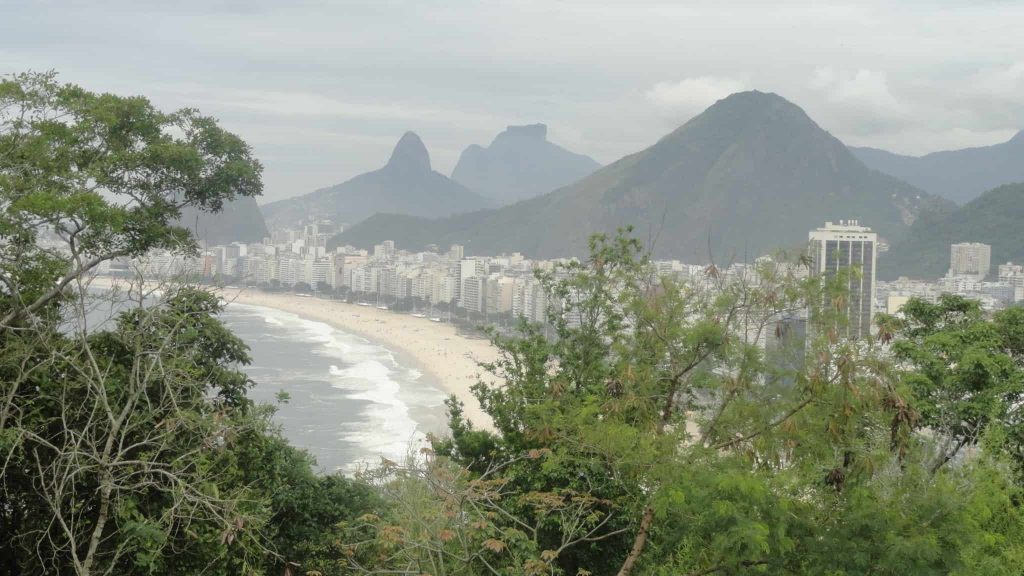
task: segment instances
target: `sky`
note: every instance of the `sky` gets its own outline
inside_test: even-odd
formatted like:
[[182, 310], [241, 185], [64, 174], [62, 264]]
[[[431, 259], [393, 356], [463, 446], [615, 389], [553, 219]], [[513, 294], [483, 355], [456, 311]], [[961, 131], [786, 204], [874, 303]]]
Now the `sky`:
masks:
[[553, 142], [606, 163], [643, 149], [729, 93], [752, 89], [775, 92], [804, 108], [815, 121], [849, 145], [870, 146], [910, 154], [999, 143], [1024, 127], [1024, 2], [985, 0], [814, 2], [691, 2], [515, 0], [508, 1], [119, 0], [68, 1], [0, 0], [0, 75], [29, 70], [56, 70], [62, 79], [96, 91], [145, 95], [163, 110], [196, 107], [248, 141], [265, 166], [265, 202], [303, 194], [382, 166], [399, 138], [407, 129], [419, 133], [430, 151], [434, 169], [449, 175], [466, 145], [487, 144], [507, 125], [544, 122]]

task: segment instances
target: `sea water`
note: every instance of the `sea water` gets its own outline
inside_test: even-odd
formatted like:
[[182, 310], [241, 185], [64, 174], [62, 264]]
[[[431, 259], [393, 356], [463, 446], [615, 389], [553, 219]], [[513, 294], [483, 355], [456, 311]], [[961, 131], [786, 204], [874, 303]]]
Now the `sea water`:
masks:
[[255, 383], [249, 394], [254, 401], [275, 404], [278, 392], [283, 391], [289, 396], [287, 402], [280, 404], [274, 418], [290, 442], [311, 452], [321, 470], [351, 472], [363, 466], [379, 464], [382, 457], [399, 463], [421, 448], [427, 432], [440, 432], [444, 425], [444, 394], [406, 361], [382, 345], [332, 327], [325, 323], [306, 319], [294, 314], [270, 308], [232, 303], [219, 318], [251, 348], [252, 364], [243, 369]]

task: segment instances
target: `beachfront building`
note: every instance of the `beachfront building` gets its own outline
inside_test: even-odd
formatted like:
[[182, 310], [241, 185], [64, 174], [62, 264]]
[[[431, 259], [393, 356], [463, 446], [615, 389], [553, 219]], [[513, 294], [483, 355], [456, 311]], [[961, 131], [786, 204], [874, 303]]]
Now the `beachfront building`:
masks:
[[541, 323], [546, 322], [547, 302], [546, 294], [540, 281], [533, 277], [517, 278], [513, 281], [512, 293], [512, 316], [524, 318], [529, 321]]
[[483, 313], [486, 307], [486, 298], [487, 278], [483, 276], [470, 276], [462, 280], [460, 304], [463, 309], [474, 312]]
[[486, 291], [486, 308], [488, 314], [506, 314], [512, 312], [513, 296], [515, 283], [515, 279], [511, 277], [498, 274], [492, 274], [487, 278]]

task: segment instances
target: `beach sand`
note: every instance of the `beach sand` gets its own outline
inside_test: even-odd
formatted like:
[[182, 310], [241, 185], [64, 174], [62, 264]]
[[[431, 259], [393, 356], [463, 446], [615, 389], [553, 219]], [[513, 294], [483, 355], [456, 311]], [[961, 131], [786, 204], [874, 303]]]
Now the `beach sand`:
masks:
[[[210, 288], [228, 302], [266, 307], [292, 313], [310, 320], [323, 322], [340, 330], [363, 337], [405, 356], [446, 394], [453, 395], [464, 404], [464, 416], [478, 429], [493, 430], [492, 420], [481, 408], [470, 388], [481, 379], [490, 383], [499, 380], [479, 367], [478, 362], [492, 362], [498, 358], [498, 351], [487, 339], [461, 336], [453, 325], [356, 304], [285, 293], [264, 292], [254, 288]], [[89, 279], [87, 283], [97, 288], [107, 289], [116, 286], [126, 290], [128, 283], [109, 277], [97, 276]]]
[[496, 379], [478, 366], [478, 362], [491, 362], [497, 359], [498, 351], [487, 339], [460, 336], [453, 325], [366, 306], [292, 294], [263, 292], [256, 289], [239, 289], [223, 288], [218, 291], [226, 301], [271, 308], [295, 314], [311, 320], [323, 322], [341, 330], [357, 335], [399, 352], [410, 359], [444, 392], [454, 396], [464, 403], [464, 416], [479, 429], [493, 430], [491, 418], [484, 413], [470, 388], [482, 379], [490, 383]]

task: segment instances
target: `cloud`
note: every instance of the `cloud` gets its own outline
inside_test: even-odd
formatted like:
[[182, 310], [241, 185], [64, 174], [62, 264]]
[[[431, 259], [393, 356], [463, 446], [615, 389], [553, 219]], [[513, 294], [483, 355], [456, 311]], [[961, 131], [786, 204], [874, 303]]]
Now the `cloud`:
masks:
[[646, 91], [645, 98], [661, 109], [672, 112], [689, 113], [696, 113], [703, 110], [715, 102], [731, 94], [749, 89], [748, 85], [745, 81], [726, 77], [702, 76], [687, 78], [674, 82], [659, 82]]
[[954, 92], [956, 103], [963, 108], [968, 122], [972, 127], [991, 130], [1012, 128], [1017, 129], [1024, 127], [1024, 101], [1021, 97], [1024, 92], [1024, 60], [1008, 64], [981, 68], [966, 78]]
[[878, 119], [893, 120], [904, 116], [905, 108], [890, 91], [886, 73], [867, 69], [852, 70], [839, 70], [832, 67], [821, 67], [816, 69], [810, 82], [811, 89], [823, 93], [829, 103], [849, 108], [863, 114], [872, 114]]
[[1024, 93], [1024, 61], [1019, 61], [1008, 66], [995, 68], [987, 68], [980, 70], [971, 77], [966, 84], [965, 92], [971, 95], [992, 99], [1020, 101], [1022, 93]]
[[165, 97], [172, 96], [176, 99], [204, 109], [227, 109], [280, 117], [299, 117], [399, 121], [414, 123], [429, 123], [452, 124], [470, 128], [481, 126], [491, 129], [503, 125], [509, 120], [490, 114], [458, 109], [438, 108], [403, 102], [369, 103], [343, 100], [327, 95], [313, 92], [239, 89], [212, 89], [192, 84], [156, 84], [152, 89]]

